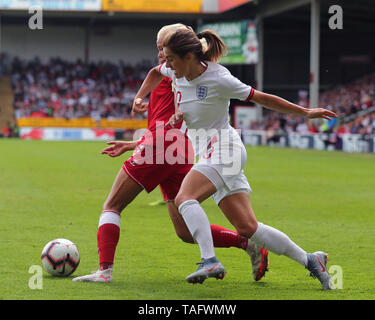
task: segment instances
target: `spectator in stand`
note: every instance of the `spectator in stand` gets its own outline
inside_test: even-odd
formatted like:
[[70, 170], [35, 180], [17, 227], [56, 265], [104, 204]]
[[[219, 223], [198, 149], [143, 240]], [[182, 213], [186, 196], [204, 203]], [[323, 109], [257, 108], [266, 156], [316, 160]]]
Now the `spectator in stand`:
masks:
[[375, 134], [375, 113], [373, 113], [368, 117], [370, 117], [369, 126], [369, 130], [371, 134]]
[[309, 128], [307, 122], [305, 118], [300, 118], [300, 120], [296, 127], [296, 131], [297, 133], [305, 135], [310, 133]]
[[44, 64], [37, 58], [27, 62], [15, 57], [12, 62], [12, 86], [15, 94], [14, 105], [16, 118], [33, 116], [75, 118], [95, 116], [96, 121], [100, 118], [118, 119], [129, 118], [133, 99], [147, 71], [151, 64], [145, 61], [135, 66], [127, 65], [120, 61], [119, 65], [107, 62], [84, 64], [80, 59], [73, 63], [57, 58], [51, 59], [48, 63]]

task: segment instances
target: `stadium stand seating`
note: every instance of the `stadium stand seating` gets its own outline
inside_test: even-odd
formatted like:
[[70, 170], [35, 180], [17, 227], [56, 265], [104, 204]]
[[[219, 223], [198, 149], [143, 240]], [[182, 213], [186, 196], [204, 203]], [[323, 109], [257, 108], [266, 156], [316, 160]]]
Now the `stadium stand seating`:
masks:
[[[337, 113], [340, 119], [334, 119], [330, 121], [322, 120], [313, 120], [309, 121], [302, 117], [291, 115], [281, 115], [277, 113], [267, 112], [262, 122], [253, 123], [251, 129], [258, 130], [271, 130], [275, 131], [279, 130], [286, 133], [291, 132], [304, 133], [329, 132], [371, 134], [375, 134], [375, 72], [344, 85], [339, 85], [331, 89], [321, 92], [320, 97], [320, 106], [325, 107]], [[308, 107], [309, 103], [306, 96], [302, 96], [296, 103], [300, 105]]]
[[[23, 61], [15, 57], [11, 63], [11, 76], [3, 78], [0, 84], [7, 102], [8, 107], [13, 105], [18, 126], [40, 127], [125, 128], [131, 128], [136, 129], [145, 127], [145, 119], [130, 119], [131, 104], [135, 94], [151, 65], [144, 61], [135, 66], [126, 65], [122, 63], [118, 65], [108, 62], [85, 64], [78, 60], [74, 63], [55, 58], [44, 64], [37, 58], [30, 61]], [[331, 132], [344, 133], [375, 133], [375, 73], [364, 76], [348, 84], [340, 85], [320, 93], [320, 106], [331, 109], [339, 115], [340, 119], [334, 119], [330, 121], [318, 120], [309, 121], [303, 117], [290, 115], [283, 115], [265, 110], [263, 119], [259, 122], [253, 122], [249, 129], [272, 131], [283, 133], [295, 132], [300, 133]], [[308, 107], [308, 100], [307, 95], [301, 95], [297, 104]], [[5, 99], [2, 110], [11, 116], [11, 110], [5, 108]], [[12, 104], [9, 81], [13, 89], [14, 99]], [[3, 116], [1, 126], [5, 126]]]
[[144, 117], [138, 117], [138, 121], [130, 118], [130, 114], [133, 98], [150, 66], [146, 61], [134, 66], [122, 64], [117, 65], [107, 62], [85, 64], [78, 60], [73, 63], [57, 58], [52, 59], [47, 63], [43, 63], [37, 58], [27, 62], [14, 57], [12, 61], [11, 82], [14, 93], [14, 112], [19, 126], [46, 127], [77, 127], [88, 128], [97, 127], [128, 128], [137, 129], [145, 125]]

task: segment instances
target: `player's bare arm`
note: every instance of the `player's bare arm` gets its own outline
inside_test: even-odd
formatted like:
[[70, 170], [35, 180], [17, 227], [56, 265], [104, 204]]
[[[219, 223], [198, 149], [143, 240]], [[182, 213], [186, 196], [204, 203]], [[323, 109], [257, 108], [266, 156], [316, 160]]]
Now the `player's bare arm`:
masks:
[[136, 98], [133, 103], [133, 107], [131, 113], [131, 115], [132, 119], [135, 115], [135, 113], [140, 114], [142, 114], [148, 110], [148, 103], [143, 103], [143, 100], [140, 98]]
[[115, 157], [119, 156], [127, 151], [135, 149], [137, 145], [137, 141], [110, 141], [106, 143], [110, 146], [102, 150], [101, 154], [106, 154], [110, 156], [111, 157]]
[[322, 118], [330, 120], [331, 117], [338, 117], [335, 113], [329, 110], [322, 108], [315, 108], [313, 109], [305, 108], [290, 102], [280, 97], [255, 90], [253, 96], [252, 101], [274, 111], [282, 113], [287, 113], [300, 115], [311, 119], [314, 118]]
[[177, 109], [176, 108], [176, 113], [171, 116], [171, 117], [165, 126], [169, 126], [173, 127], [183, 121], [183, 112], [182, 112]]
[[142, 84], [142, 85], [134, 99], [132, 111], [137, 113], [141, 113], [147, 110], [148, 109], [144, 110], [144, 109], [146, 105], [142, 103], [142, 99], [143, 99], [153, 90], [159, 85], [162, 80], [164, 76], [159, 72], [159, 66], [152, 68], [148, 73], [145, 79]]
[[183, 115], [184, 115], [182, 111], [180, 111], [178, 103], [175, 103], [175, 112], [171, 117], [165, 126], [169, 126], [173, 127], [183, 121]]

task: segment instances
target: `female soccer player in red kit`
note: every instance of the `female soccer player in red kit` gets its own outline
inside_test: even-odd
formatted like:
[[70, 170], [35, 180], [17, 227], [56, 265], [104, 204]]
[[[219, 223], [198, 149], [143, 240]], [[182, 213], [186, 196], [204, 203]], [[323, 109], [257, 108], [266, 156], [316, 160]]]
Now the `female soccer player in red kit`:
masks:
[[[172, 80], [166, 76], [152, 92], [148, 104], [143, 104], [141, 100], [134, 104], [134, 111], [140, 113], [148, 111], [148, 129], [145, 135], [138, 141], [114, 141], [108, 142], [109, 146], [101, 152], [115, 158], [127, 151], [135, 149], [133, 155], [125, 161], [116, 178], [109, 195], [103, 206], [103, 210], [100, 217], [97, 235], [97, 241], [100, 269], [91, 274], [74, 278], [73, 281], [97, 282], [113, 282], [112, 272], [116, 247], [120, 236], [120, 223], [121, 213], [130, 202], [144, 189], [149, 193], [159, 185], [163, 194], [164, 199], [167, 203], [169, 214], [177, 235], [185, 242], [194, 243], [193, 238], [174, 202], [183, 180], [193, 165], [194, 155], [189, 151], [191, 143], [179, 124], [173, 129], [179, 144], [186, 146], [175, 164], [169, 164], [164, 158], [166, 151], [175, 141], [169, 141], [165, 138], [169, 130], [164, 126], [175, 112], [174, 95], [172, 88]], [[254, 280], [258, 281], [262, 278], [267, 270], [268, 262], [268, 252], [248, 239], [241, 236], [236, 232], [217, 225], [211, 225], [211, 231], [215, 247], [234, 247], [241, 248], [249, 254], [252, 264]], [[163, 38], [168, 34], [186, 26], [179, 24], [162, 27], [157, 36], [158, 57], [161, 64], [165, 61], [162, 46]], [[164, 144], [163, 148], [159, 148], [157, 143], [161, 138]], [[155, 163], [155, 159], [164, 159], [161, 163]]]

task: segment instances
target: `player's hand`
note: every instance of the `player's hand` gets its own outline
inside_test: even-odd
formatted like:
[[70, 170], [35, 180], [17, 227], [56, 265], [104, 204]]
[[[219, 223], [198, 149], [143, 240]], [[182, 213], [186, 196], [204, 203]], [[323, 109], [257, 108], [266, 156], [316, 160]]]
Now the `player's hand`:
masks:
[[135, 141], [110, 141], [106, 143], [110, 146], [102, 150], [101, 154], [106, 154], [111, 157], [115, 157], [119, 156], [125, 152], [131, 150], [133, 150], [136, 146], [137, 142]]
[[165, 127], [170, 126], [173, 128], [176, 125], [182, 122], [183, 120], [183, 112], [179, 111], [172, 115], [170, 119], [165, 126]]
[[141, 114], [145, 113], [148, 109], [148, 103], [143, 103], [141, 98], [138, 98], [133, 101], [133, 105], [131, 113], [131, 117], [134, 118], [135, 114]]
[[308, 109], [307, 116], [307, 118], [311, 119], [318, 118], [323, 118], [329, 120], [331, 120], [331, 118], [337, 118], [337, 115], [333, 112], [329, 110], [322, 108], [315, 108], [313, 109]]

